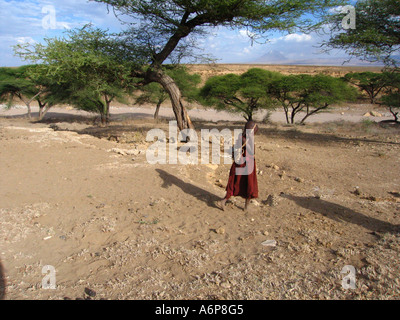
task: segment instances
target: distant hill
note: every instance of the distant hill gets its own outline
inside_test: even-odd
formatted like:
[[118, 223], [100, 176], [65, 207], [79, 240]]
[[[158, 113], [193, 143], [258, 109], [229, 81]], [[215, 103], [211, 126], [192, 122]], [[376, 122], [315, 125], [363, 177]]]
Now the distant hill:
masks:
[[362, 72], [366, 71], [377, 72], [381, 71], [382, 67], [374, 66], [333, 66], [315, 65], [311, 66], [307, 65], [292, 65], [288, 64], [284, 65], [274, 64], [257, 64], [195, 64], [187, 65], [190, 72], [197, 73], [201, 75], [203, 82], [212, 76], [223, 75], [231, 73], [237, 74], [241, 74], [252, 68], [259, 68], [272, 71], [280, 72], [285, 75], [296, 74], [308, 74], [312, 75], [321, 74], [325, 74], [338, 77], [341, 77], [351, 72]]
[[379, 63], [372, 64], [368, 62], [354, 59], [344, 64], [346, 58], [340, 57], [318, 58], [299, 58], [295, 60], [291, 60], [286, 57], [283, 52], [272, 50], [255, 60], [250, 63], [255, 64], [272, 64], [289, 65], [293, 65], [320, 66], [345, 66], [350, 67], [357, 66], [380, 67], [384, 65]]

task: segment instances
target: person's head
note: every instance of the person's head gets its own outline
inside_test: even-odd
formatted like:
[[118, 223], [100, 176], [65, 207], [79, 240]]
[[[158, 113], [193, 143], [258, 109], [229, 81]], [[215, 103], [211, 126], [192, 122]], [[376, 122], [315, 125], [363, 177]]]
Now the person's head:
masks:
[[256, 135], [259, 129], [257, 124], [253, 121], [251, 120], [247, 122], [244, 129], [245, 133], [246, 131], [247, 130], [253, 130], [254, 128], [254, 135]]

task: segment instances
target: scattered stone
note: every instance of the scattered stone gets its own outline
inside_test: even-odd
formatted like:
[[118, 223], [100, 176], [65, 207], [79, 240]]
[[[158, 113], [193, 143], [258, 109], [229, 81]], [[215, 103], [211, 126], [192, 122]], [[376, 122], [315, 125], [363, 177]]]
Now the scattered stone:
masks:
[[216, 180], [215, 185], [221, 188], [225, 188], [227, 186], [224, 186], [223, 181], [221, 179], [217, 179], [219, 180]]
[[110, 135], [108, 138], [109, 141], [112, 141], [119, 142], [119, 137], [115, 135]]
[[361, 191], [360, 191], [359, 187], [355, 187], [355, 190], [353, 192], [354, 195], [359, 196], [361, 195]]
[[268, 200], [265, 200], [264, 204], [271, 207], [274, 207], [278, 205], [278, 200], [277, 196], [273, 195], [269, 195], [267, 199]]
[[96, 292], [93, 290], [89, 288], [85, 288], [84, 291], [89, 297], [94, 297], [96, 296]]
[[275, 247], [277, 244], [278, 243], [274, 240], [267, 240], [263, 242], [262, 241], [261, 245], [271, 247]]
[[141, 152], [141, 151], [137, 149], [129, 150], [117, 148], [113, 148], [109, 150], [108, 151], [108, 152], [112, 152], [125, 156], [125, 155], [136, 156], [140, 154]]
[[376, 117], [382, 117], [382, 114], [378, 112], [374, 111], [371, 111], [370, 114], [371, 116]]
[[363, 117], [371, 117], [371, 113], [369, 112], [368, 112], [364, 114]]
[[252, 204], [255, 206], [258, 206], [256, 207], [260, 206], [260, 204], [257, 200], [253, 199], [251, 199], [250, 202]]
[[304, 179], [299, 177], [297, 177], [294, 179], [296, 182], [303, 183], [304, 181]]
[[272, 168], [277, 171], [281, 170], [280, 169], [280, 167], [276, 165], [273, 165]]
[[375, 202], [378, 201], [378, 198], [374, 196], [365, 196], [367, 197], [363, 197], [363, 199]]
[[219, 228], [214, 231], [218, 234], [223, 235], [225, 234], [225, 229], [222, 227]]

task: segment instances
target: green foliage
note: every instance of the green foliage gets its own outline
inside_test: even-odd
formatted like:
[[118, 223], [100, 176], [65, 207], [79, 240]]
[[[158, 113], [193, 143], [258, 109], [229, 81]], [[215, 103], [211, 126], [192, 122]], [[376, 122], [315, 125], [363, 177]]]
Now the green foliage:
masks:
[[387, 106], [394, 117], [394, 122], [399, 122], [400, 102], [400, 73], [396, 72], [386, 74], [387, 78], [387, 84], [386, 91], [381, 100], [383, 104]]
[[343, 30], [342, 25], [342, 20], [345, 15], [335, 15], [331, 16], [328, 22], [333, 25], [331, 39], [323, 45], [332, 48], [339, 49], [343, 49], [350, 55], [367, 61], [376, 62], [382, 62], [388, 66], [396, 66], [399, 61], [400, 39], [400, 2], [397, 0], [360, 0], [355, 4], [356, 12], [356, 29]]
[[[176, 83], [180, 89], [183, 97], [188, 101], [192, 101], [196, 100], [198, 95], [198, 91], [197, 87], [200, 83], [201, 79], [200, 75], [196, 74], [192, 74], [188, 73], [187, 68], [183, 66], [168, 66], [165, 71]], [[158, 83], [153, 82], [141, 88], [142, 93], [136, 98], [136, 103], [140, 105], [147, 104], [145, 103], [155, 104], [157, 107], [155, 115], [155, 119], [159, 118], [158, 117], [158, 112], [160, 107], [162, 103], [169, 99], [168, 92]]]
[[340, 79], [325, 75], [320, 74], [315, 76], [307, 75], [293, 75], [285, 76], [271, 83], [269, 87], [269, 91], [273, 99], [276, 99], [283, 108], [285, 112], [287, 123], [295, 124], [295, 117], [301, 112], [305, 114], [300, 122], [303, 123], [311, 116], [326, 111], [333, 104], [338, 104], [347, 101], [353, 101], [357, 96], [357, 90]]
[[127, 57], [126, 48], [122, 43], [102, 30], [87, 26], [82, 29], [68, 31], [66, 38], [59, 38], [45, 39], [47, 45], [36, 44], [32, 49], [26, 46], [17, 46], [16, 51], [19, 55], [33, 61], [41, 61], [45, 72], [37, 74], [38, 78], [45, 77], [51, 83], [57, 84], [58, 88], [51, 95], [53, 100], [68, 103], [79, 109], [101, 114], [103, 124], [108, 121], [110, 103], [115, 99], [123, 101], [124, 97], [133, 90], [134, 81], [131, 75], [132, 69], [137, 67], [134, 61], [126, 61]]
[[372, 104], [376, 104], [376, 98], [387, 85], [388, 81], [387, 73], [360, 72], [362, 73], [349, 73], [343, 78], [348, 82], [358, 87], [359, 89], [367, 94]]
[[7, 107], [12, 108], [15, 98], [17, 98], [23, 102], [24, 102], [28, 109], [28, 115], [31, 119], [31, 109], [30, 105], [33, 100], [37, 101], [39, 105], [39, 120], [41, 120], [50, 107], [56, 102], [50, 102], [49, 97], [51, 96], [51, 92], [55, 92], [57, 85], [49, 81], [45, 75], [47, 69], [42, 65], [28, 65], [17, 68], [0, 68], [0, 101], [7, 101]]
[[[129, 16], [135, 21], [132, 28], [127, 30], [128, 40], [141, 52], [148, 57], [149, 63], [160, 65], [168, 58], [173, 61], [179, 61], [182, 57], [194, 54], [191, 48], [195, 43], [195, 38], [205, 34], [209, 27], [225, 26], [233, 28], [247, 28], [255, 41], [258, 37], [265, 36], [272, 30], [288, 31], [303, 30], [315, 25], [318, 17], [327, 13], [328, 9], [346, 2], [342, 0], [183, 0], [94, 0], [111, 5], [118, 15]], [[309, 19], [306, 15], [313, 15], [315, 19]]]
[[210, 78], [201, 90], [200, 95], [206, 105], [215, 107], [220, 110], [242, 113], [246, 120], [252, 120], [254, 114], [257, 110], [264, 109], [271, 109], [274, 105], [268, 93], [268, 87], [271, 82], [281, 77], [281, 74], [256, 68], [254, 68], [241, 75], [229, 74]]
[[162, 67], [167, 59], [173, 63], [178, 64], [185, 58], [203, 59], [204, 55], [199, 55], [196, 49], [198, 37], [205, 36], [212, 28], [222, 26], [234, 29], [246, 29], [252, 41], [265, 40], [271, 31], [277, 31], [292, 32], [302, 30], [309, 30], [320, 23], [321, 17], [325, 15], [330, 8], [343, 4], [346, 0], [94, 0], [110, 5], [117, 16], [122, 16], [125, 21], [129, 18], [133, 21], [124, 34], [126, 44], [131, 48], [133, 57], [138, 58], [147, 66], [146, 72], [136, 72], [137, 76], [143, 78], [143, 83], [157, 82], [162, 84], [169, 93], [179, 129], [193, 127], [180, 97], [179, 89], [173, 82], [166, 88], [165, 83], [168, 78], [162, 72]]
[[6, 67], [0, 68], [0, 101], [7, 102], [7, 107], [11, 107], [15, 98], [18, 98], [22, 100], [26, 97], [28, 100], [34, 96], [37, 92], [33, 82], [28, 78], [27, 74], [27, 70], [28, 66], [25, 66], [17, 68], [8, 68]]

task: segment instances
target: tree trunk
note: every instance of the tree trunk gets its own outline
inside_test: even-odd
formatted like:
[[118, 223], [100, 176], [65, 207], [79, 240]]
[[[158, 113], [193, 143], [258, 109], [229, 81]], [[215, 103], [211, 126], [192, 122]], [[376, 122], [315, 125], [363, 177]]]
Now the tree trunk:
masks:
[[154, 119], [157, 123], [159, 119], [159, 113], [161, 105], [161, 103], [159, 102], [156, 107], [156, 110], [154, 115]]
[[169, 95], [173, 110], [177, 123], [179, 130], [190, 129], [195, 129], [187, 113], [187, 111], [183, 103], [182, 95], [180, 89], [172, 78], [159, 69], [150, 69], [146, 75], [146, 81], [151, 82], [156, 82], [160, 84]]
[[51, 105], [45, 102], [45, 103], [40, 102], [42, 101], [38, 101], [39, 107], [39, 116], [38, 120], [40, 121], [43, 120], [44, 117], [48, 111], [51, 107]]
[[111, 101], [106, 101], [106, 124], [108, 125], [110, 121], [110, 107]]
[[107, 126], [107, 115], [102, 112], [101, 114], [100, 112], [101, 120], [101, 126], [103, 127]]
[[30, 103], [27, 103], [28, 114], [26, 115], [28, 115], [28, 119], [31, 120], [32, 119], [32, 115], [31, 110]]
[[399, 121], [398, 117], [399, 113], [400, 112], [395, 112], [392, 107], [390, 107], [390, 111], [392, 115], [393, 115], [395, 119], [394, 118], [394, 122], [398, 123]]

